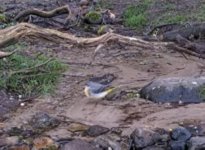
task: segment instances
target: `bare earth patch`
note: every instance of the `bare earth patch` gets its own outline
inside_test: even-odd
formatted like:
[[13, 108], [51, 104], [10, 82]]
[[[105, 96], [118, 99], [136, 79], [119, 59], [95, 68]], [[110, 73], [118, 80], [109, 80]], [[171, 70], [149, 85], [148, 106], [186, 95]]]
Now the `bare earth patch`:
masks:
[[[37, 98], [31, 102], [25, 103], [25, 106], [18, 105], [17, 111], [10, 113], [8, 118], [3, 122], [5, 129], [14, 126], [19, 126], [25, 123], [37, 112], [46, 112], [56, 117], [62, 121], [75, 122], [91, 125], [101, 125], [108, 128], [117, 127], [122, 128], [124, 135], [130, 135], [134, 128], [141, 126], [146, 126], [152, 128], [164, 128], [168, 129], [177, 126], [178, 124], [187, 120], [193, 120], [193, 122], [205, 122], [205, 111], [204, 113], [205, 104], [192, 104], [184, 106], [174, 106], [167, 104], [156, 104], [134, 96], [119, 97], [118, 99], [112, 100], [107, 99], [101, 100], [94, 100], [86, 98], [83, 93], [83, 89], [86, 81], [92, 76], [97, 76], [109, 73], [114, 74], [117, 78], [113, 83], [114, 87], [116, 85], [126, 84], [126, 86], [119, 90], [124, 91], [135, 91], [155, 79], [161, 77], [177, 77], [192, 76], [197, 77], [205, 75], [205, 64], [204, 60], [189, 56], [187, 59], [179, 53], [169, 50], [162, 49], [156, 50], [151, 49], [146, 51], [137, 51], [135, 46], [120, 45], [116, 43], [109, 44], [98, 53], [94, 61], [90, 64], [95, 48], [73, 47], [72, 48], [60, 46], [52, 43], [48, 43], [41, 41], [29, 41], [29, 51], [38, 50], [47, 53], [60, 59], [69, 66], [67, 70], [60, 80], [55, 93]], [[0, 109], [6, 102], [2, 98], [0, 101], [1, 102]], [[59, 128], [66, 127], [66, 123]]]

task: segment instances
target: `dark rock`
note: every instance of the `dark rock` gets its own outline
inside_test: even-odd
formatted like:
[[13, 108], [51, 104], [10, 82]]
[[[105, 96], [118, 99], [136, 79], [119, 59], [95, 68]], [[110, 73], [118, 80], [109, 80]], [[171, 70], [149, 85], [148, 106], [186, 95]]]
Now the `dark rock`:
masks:
[[87, 136], [95, 137], [106, 133], [109, 132], [109, 129], [98, 125], [96, 125], [89, 127], [88, 130], [85, 131], [84, 135], [89, 135]]
[[108, 135], [104, 135], [97, 137], [94, 141], [95, 145], [96, 145], [101, 148], [103, 149], [107, 149], [111, 148], [113, 150], [121, 150], [121, 146], [122, 147], [120, 143], [118, 142], [121, 140], [120, 137], [119, 137], [115, 135], [112, 134]]
[[141, 149], [144, 150], [168, 150], [166, 148], [159, 146], [148, 146], [148, 147]]
[[87, 6], [89, 3], [89, 1], [87, 0], [82, 0], [78, 3], [82, 6], [86, 6], [85, 5]]
[[43, 132], [56, 127], [60, 124], [59, 120], [55, 119], [57, 118], [52, 117], [45, 113], [36, 113], [38, 114], [34, 115], [30, 122], [30, 124], [35, 131], [39, 132]]
[[5, 92], [7, 91], [1, 90], [0, 91], [0, 121], [4, 121], [2, 120], [6, 119], [6, 115], [12, 111], [16, 110], [19, 106], [19, 101], [12, 96], [7, 93]]
[[112, 129], [111, 127], [111, 133], [112, 133], [116, 134], [121, 135], [122, 131], [121, 129], [117, 127], [113, 127]]
[[185, 142], [181, 141], [170, 141], [169, 144], [170, 149], [173, 150], [185, 150], [186, 146], [185, 148], [186, 145]]
[[174, 77], [172, 78], [161, 78], [154, 81], [142, 88], [140, 92], [140, 96], [143, 98], [150, 100], [154, 102], [160, 102], [164, 103], [169, 102], [179, 102], [179, 101], [183, 103], [196, 103], [203, 102], [204, 98], [205, 99], [202, 93], [202, 89], [205, 85], [205, 77], [196, 78], [192, 77]]
[[162, 145], [166, 145], [169, 140], [170, 142], [170, 132], [164, 129], [160, 128], [155, 128], [157, 129], [153, 130], [161, 135], [161, 138], [159, 142], [158, 140], [158, 144]]
[[80, 140], [74, 140], [64, 145], [61, 149], [62, 150], [103, 150], [99, 148], [98, 148], [91, 144], [87, 142]]
[[197, 126], [194, 126], [195, 132], [200, 136], [205, 136], [205, 123], [203, 123]]
[[202, 126], [200, 125], [194, 125], [190, 124], [192, 125], [181, 125], [188, 130], [192, 135], [193, 136], [201, 136], [205, 135], [204, 133], [205, 129], [204, 131], [205, 127], [204, 129], [203, 124]]
[[31, 130], [15, 127], [11, 127], [13, 128], [7, 129], [9, 130], [5, 132], [10, 136], [21, 136], [25, 138], [34, 136], [35, 134], [33, 130]]
[[161, 138], [160, 134], [148, 129], [142, 128], [138, 128], [136, 129], [135, 130], [131, 135], [132, 147], [136, 148], [137, 149], [142, 148], [146, 148], [144, 147], [150, 146], [154, 144], [160, 140], [161, 140]]
[[188, 150], [204, 150], [205, 148], [205, 137], [201, 137], [197, 136], [198, 137], [193, 137], [189, 140], [187, 144], [188, 146]]
[[174, 129], [171, 133], [171, 138], [174, 140], [184, 142], [188, 140], [191, 136], [191, 134], [186, 128], [182, 127], [178, 127]]

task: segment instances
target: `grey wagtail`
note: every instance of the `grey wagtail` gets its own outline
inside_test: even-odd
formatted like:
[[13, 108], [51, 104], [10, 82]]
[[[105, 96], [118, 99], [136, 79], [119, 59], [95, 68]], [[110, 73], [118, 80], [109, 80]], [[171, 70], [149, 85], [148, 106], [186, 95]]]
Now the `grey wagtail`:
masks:
[[99, 83], [91, 81], [88, 81], [85, 87], [84, 92], [87, 97], [97, 99], [101, 99], [108, 95], [110, 93], [115, 89], [114, 87], [110, 87], [110, 85], [106, 84], [106, 85]]

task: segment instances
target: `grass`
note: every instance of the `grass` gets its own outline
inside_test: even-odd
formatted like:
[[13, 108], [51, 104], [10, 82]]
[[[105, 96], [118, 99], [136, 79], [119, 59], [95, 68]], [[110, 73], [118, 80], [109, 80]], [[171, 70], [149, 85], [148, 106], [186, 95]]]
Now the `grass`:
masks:
[[202, 4], [198, 9], [196, 12], [191, 13], [191, 15], [189, 17], [190, 19], [196, 21], [200, 22], [204, 22], [205, 20], [205, 4]]
[[101, 14], [99, 12], [95, 11], [92, 11], [88, 12], [85, 16], [85, 18], [92, 22], [98, 22], [101, 18]]
[[180, 7], [183, 7], [183, 4], [179, 4], [182, 6], [178, 6], [177, 3], [169, 1], [156, 1], [146, 0], [142, 1], [142, 0], [137, 3], [137, 5], [128, 6], [126, 10], [124, 11], [123, 15], [123, 19], [124, 25], [131, 28], [138, 29], [142, 31], [141, 29], [146, 29], [146, 27], [151, 27], [160, 25], [165, 24], [170, 24], [174, 23], [183, 24], [189, 22], [189, 23], [196, 22], [204, 22], [205, 20], [205, 3], [200, 2], [196, 2], [196, 7], [194, 10], [191, 6], [186, 9], [180, 9]]
[[146, 10], [148, 9], [151, 3], [151, 1], [149, 0], [143, 0], [145, 1], [141, 1], [138, 5], [134, 6], [130, 6], [125, 10], [123, 14], [123, 18], [125, 26], [126, 26], [133, 28], [137, 28], [135, 29], [141, 28], [146, 25], [148, 21], [147, 16]]
[[4, 14], [0, 13], [0, 23], [5, 22], [6, 22], [6, 16]]
[[[16, 94], [21, 95], [24, 97], [30, 96], [38, 94], [45, 94], [51, 92], [54, 88], [61, 74], [65, 69], [65, 65], [60, 62], [60, 61], [56, 59], [52, 59], [52, 60], [44, 55], [40, 55], [34, 56], [26, 54], [22, 52], [18, 52], [9, 57], [2, 59], [0, 59], [0, 87], [1, 89], [5, 89], [9, 92]], [[17, 45], [7, 48], [7, 50], [9, 49], [13, 49], [13, 47], [17, 47], [22, 48], [23, 46], [17, 44]], [[38, 66], [42, 64], [44, 64], [43, 66], [37, 67]]]
[[106, 0], [99, 0], [98, 4], [97, 2], [97, 7], [95, 8], [100, 9], [113, 9], [113, 5], [111, 4], [112, 3]]
[[155, 26], [163, 24], [177, 23], [181, 23], [182, 24], [188, 22], [204, 22], [205, 20], [205, 4], [201, 4], [201, 6], [194, 10], [194, 9], [177, 10], [177, 5], [169, 2], [164, 2], [160, 9], [163, 10], [167, 10], [165, 11], [161, 11], [166, 13], [155, 15], [158, 17], [150, 18], [150, 24], [151, 24]]
[[173, 15], [173, 13], [169, 13], [165, 14], [159, 18], [158, 18], [155, 20], [153, 22], [154, 25], [165, 24], [180, 23], [184, 23], [189, 19], [184, 15], [178, 15], [180, 14]]

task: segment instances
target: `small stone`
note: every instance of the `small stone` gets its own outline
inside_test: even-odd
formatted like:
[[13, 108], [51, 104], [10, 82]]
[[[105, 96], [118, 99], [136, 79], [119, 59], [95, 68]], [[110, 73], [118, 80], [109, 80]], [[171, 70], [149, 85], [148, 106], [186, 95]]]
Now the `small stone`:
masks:
[[9, 100], [14, 100], [14, 98], [15, 97], [11, 96], [10, 95]]
[[87, 0], [82, 0], [79, 2], [80, 6], [87, 6], [89, 3], [89, 1]]
[[30, 147], [28, 145], [22, 144], [24, 145], [18, 145], [10, 147], [10, 150], [30, 150]]
[[135, 129], [131, 135], [132, 144], [134, 148], [138, 149], [148, 147], [146, 146], [150, 146], [154, 144], [160, 140], [161, 138], [160, 134], [153, 131], [149, 129], [143, 128], [139, 128]]
[[55, 146], [57, 150], [57, 145], [55, 145], [54, 141], [51, 139], [47, 137], [41, 137], [39, 138], [34, 139], [33, 144], [35, 149], [40, 150], [38, 149], [43, 149], [53, 147]]
[[158, 146], [148, 146], [148, 147], [141, 149], [144, 150], [168, 150], [166, 148]]
[[112, 150], [112, 148], [110, 147], [108, 147], [108, 150]]
[[198, 137], [193, 137], [187, 142], [188, 150], [204, 150], [205, 148], [205, 137], [201, 137], [197, 136]]
[[72, 132], [76, 132], [88, 130], [89, 126], [79, 123], [72, 123], [68, 125], [68, 129], [67, 130]]
[[185, 142], [177, 141], [170, 141], [169, 144], [169, 148], [170, 146], [171, 150], [185, 150]]
[[108, 134], [106, 135], [99, 136], [93, 141], [98, 145], [99, 145], [100, 148], [105, 149], [111, 148], [113, 150], [120, 150], [121, 146], [119, 142], [121, 140], [120, 137], [112, 134]]
[[25, 103], [20, 103], [20, 106], [24, 107], [25, 105]]
[[178, 127], [174, 129], [171, 134], [171, 137], [173, 140], [185, 142], [186, 141], [191, 137], [191, 134], [186, 128], [182, 127]]
[[82, 140], [74, 140], [70, 142], [65, 144], [62, 148], [61, 150], [100, 150], [102, 149], [98, 148], [91, 144]]
[[122, 131], [121, 129], [117, 127], [113, 127], [112, 129], [111, 127], [111, 132], [115, 134], [121, 135]]
[[90, 127], [89, 126], [88, 130], [86, 130], [84, 134], [92, 137], [95, 137], [106, 133], [109, 132], [109, 129], [98, 125], [95, 125]]
[[12, 137], [7, 137], [6, 139], [6, 143], [9, 145], [14, 145], [18, 144], [19, 140], [20, 139], [16, 136], [10, 136]]
[[184, 103], [181, 101], [178, 102], [179, 106], [180, 105]]
[[64, 128], [57, 128], [53, 130], [51, 130], [45, 133], [45, 135], [52, 138], [52, 139], [58, 141], [56, 140], [63, 139], [72, 139], [73, 135], [73, 133]]
[[45, 113], [37, 113], [37, 114], [33, 116], [29, 124], [33, 127], [33, 129], [38, 131], [39, 132], [43, 132], [56, 127], [60, 124], [59, 120], [55, 119], [57, 118], [52, 117]]

